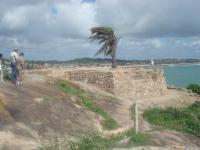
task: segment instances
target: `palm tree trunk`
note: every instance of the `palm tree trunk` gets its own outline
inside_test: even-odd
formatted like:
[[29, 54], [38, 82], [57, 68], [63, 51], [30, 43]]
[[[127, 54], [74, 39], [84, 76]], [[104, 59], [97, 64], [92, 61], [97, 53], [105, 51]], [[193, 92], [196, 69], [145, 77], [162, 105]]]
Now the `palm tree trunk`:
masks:
[[116, 64], [116, 52], [114, 52], [114, 54], [112, 56], [112, 68], [116, 68], [117, 67]]
[[116, 62], [116, 53], [118, 40], [115, 38], [115, 41], [113, 45], [112, 52], [111, 57], [112, 55], [112, 68], [116, 68], [117, 67]]

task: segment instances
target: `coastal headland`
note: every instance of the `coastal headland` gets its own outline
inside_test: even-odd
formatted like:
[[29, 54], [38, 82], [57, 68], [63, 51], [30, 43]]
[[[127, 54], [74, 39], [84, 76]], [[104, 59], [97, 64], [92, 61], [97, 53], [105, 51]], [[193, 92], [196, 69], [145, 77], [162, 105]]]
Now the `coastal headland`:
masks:
[[[41, 146], [41, 143], [50, 143], [56, 139], [70, 141], [76, 141], [82, 135], [89, 132], [97, 132], [105, 136], [117, 135], [135, 127], [134, 120], [131, 114], [131, 107], [138, 101], [139, 121], [139, 131], [148, 135], [150, 139], [146, 149], [153, 147], [157, 148], [162, 147], [168, 149], [175, 149], [175, 147], [185, 147], [186, 145], [191, 149], [198, 149], [200, 145], [200, 139], [195, 136], [171, 130], [159, 130], [155, 128], [142, 117], [143, 112], [148, 108], [175, 106], [179, 108], [187, 106], [195, 102], [200, 102], [200, 96], [189, 92], [185, 89], [168, 89], [164, 76], [163, 71], [157, 68], [145, 68], [136, 66], [132, 68], [119, 67], [116, 69], [111, 69], [107, 67], [92, 67], [62, 68], [51, 68], [31, 70], [27, 71], [25, 78], [24, 85], [18, 87], [8, 82], [6, 82], [0, 85], [0, 101], [1, 99], [0, 114], [1, 129], [0, 134], [0, 144], [2, 148], [25, 150], [31, 150], [36, 149]], [[113, 125], [106, 124], [106, 121]]]

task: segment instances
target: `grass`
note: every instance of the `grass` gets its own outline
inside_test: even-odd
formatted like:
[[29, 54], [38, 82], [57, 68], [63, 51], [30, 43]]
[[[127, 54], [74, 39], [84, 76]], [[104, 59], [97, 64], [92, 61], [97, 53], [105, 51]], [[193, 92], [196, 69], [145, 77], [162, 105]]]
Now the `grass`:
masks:
[[69, 150], [106, 150], [114, 148], [129, 148], [131, 147], [144, 145], [148, 144], [148, 136], [145, 134], [140, 133], [136, 134], [134, 130], [135, 129], [131, 129], [127, 131], [117, 135], [108, 137], [104, 137], [97, 135], [89, 135], [84, 137], [80, 139], [81, 140], [73, 145], [76, 147], [71, 147], [71, 149]]
[[69, 146], [68, 142], [64, 141], [60, 141], [57, 139], [55, 139], [49, 143], [44, 143], [46, 144], [43, 143], [39, 148], [38, 146], [37, 150], [69, 150]]
[[63, 92], [79, 97], [81, 101], [84, 106], [84, 107], [93, 112], [101, 116], [103, 119], [101, 123], [104, 129], [113, 130], [111, 129], [116, 129], [118, 126], [117, 122], [105, 111], [101, 108], [97, 106], [94, 102], [87, 97], [85, 92], [83, 90], [76, 86], [68, 82], [64, 81], [60, 81], [55, 84], [57, 88], [61, 89]]
[[196, 84], [190, 84], [187, 88], [188, 90], [192, 90], [192, 92], [200, 95], [200, 85]]
[[134, 129], [131, 129], [127, 131], [114, 136], [106, 137], [104, 137], [100, 135], [95, 133], [86, 135], [81, 137], [78, 142], [71, 142], [68, 144], [64, 143], [64, 144], [56, 142], [56, 143], [51, 146], [50, 145], [46, 146], [44, 145], [39, 149], [42, 150], [68, 150], [66, 149], [73, 150], [108, 150], [114, 148], [129, 148], [135, 146], [140, 146], [148, 144], [148, 136], [140, 133], [138, 134], [135, 133]]
[[102, 136], [95, 134], [90, 134], [92, 135], [88, 135], [81, 137], [80, 141], [76, 142], [74, 142], [70, 143], [70, 150], [105, 150], [109, 149], [109, 148], [114, 146], [116, 144], [116, 140], [111, 138], [103, 138]]
[[199, 137], [200, 137], [200, 102], [196, 102], [189, 106], [184, 108], [175, 108], [169, 107], [164, 109], [160, 108], [155, 108], [146, 110], [143, 115], [146, 120], [153, 124], [164, 128], [171, 129], [195, 135]]

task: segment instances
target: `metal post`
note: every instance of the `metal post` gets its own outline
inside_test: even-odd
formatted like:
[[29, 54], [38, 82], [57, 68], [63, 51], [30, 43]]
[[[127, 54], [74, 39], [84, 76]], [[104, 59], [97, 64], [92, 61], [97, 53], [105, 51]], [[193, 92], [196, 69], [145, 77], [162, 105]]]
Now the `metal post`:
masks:
[[135, 128], [136, 134], [137, 134], [139, 130], [139, 126], [138, 113], [138, 101], [136, 99], [135, 108]]

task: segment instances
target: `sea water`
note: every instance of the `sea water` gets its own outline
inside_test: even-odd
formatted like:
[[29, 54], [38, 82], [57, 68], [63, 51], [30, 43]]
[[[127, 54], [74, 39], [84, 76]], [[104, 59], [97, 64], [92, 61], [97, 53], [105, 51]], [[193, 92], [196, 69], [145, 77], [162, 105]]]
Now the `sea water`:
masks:
[[190, 84], [199, 84], [200, 86], [200, 64], [192, 64], [188, 65], [174, 65], [164, 66], [163, 68], [167, 84], [176, 86], [177, 87], [186, 87]]

